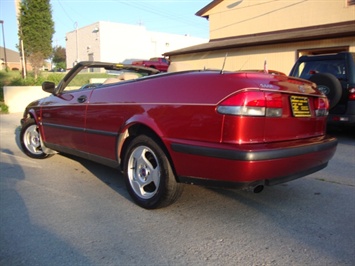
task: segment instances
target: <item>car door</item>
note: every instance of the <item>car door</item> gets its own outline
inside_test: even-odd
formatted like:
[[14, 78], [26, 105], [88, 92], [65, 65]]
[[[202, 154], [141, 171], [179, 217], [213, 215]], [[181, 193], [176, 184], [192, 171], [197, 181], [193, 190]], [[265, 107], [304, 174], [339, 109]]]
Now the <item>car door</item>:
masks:
[[[117, 158], [117, 141], [119, 137], [119, 131], [129, 117], [142, 114], [145, 111], [139, 103], [132, 103], [130, 99], [134, 99], [134, 88], [143, 87], [136, 82], [121, 82], [103, 87], [94, 90], [90, 99], [90, 103], [88, 104], [86, 124], [86, 129], [87, 153], [94, 154], [101, 157], [116, 160]], [[136, 76], [126, 75], [130, 76], [127, 80], [136, 78]]]
[[85, 130], [85, 118], [87, 106], [93, 89], [68, 90], [58, 95], [53, 95], [45, 100], [47, 101], [42, 104], [42, 122], [44, 133], [45, 142], [66, 148], [80, 150], [84, 150], [85, 144], [85, 138], [84, 134]]
[[88, 153], [97, 155], [104, 158], [108, 158], [114, 160], [116, 159], [116, 153], [118, 133], [119, 129], [122, 125], [124, 116], [129, 110], [129, 106], [122, 106], [119, 102], [121, 97], [120, 92], [120, 86], [116, 87], [108, 87], [96, 89], [92, 94], [91, 100], [87, 110], [86, 131], [86, 139], [87, 143], [86, 152]]

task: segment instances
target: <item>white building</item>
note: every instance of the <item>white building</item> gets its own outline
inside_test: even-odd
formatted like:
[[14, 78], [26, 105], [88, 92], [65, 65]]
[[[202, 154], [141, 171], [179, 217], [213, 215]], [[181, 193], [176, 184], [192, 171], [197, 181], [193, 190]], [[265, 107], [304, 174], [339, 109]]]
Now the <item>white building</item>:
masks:
[[140, 25], [130, 25], [111, 22], [100, 21], [90, 25], [77, 29], [66, 34], [66, 60], [68, 68], [72, 67], [76, 62], [83, 61], [121, 62], [129, 62], [133, 59], [148, 59], [152, 57], [160, 57], [164, 53], [198, 44], [204, 43], [208, 41], [207, 39], [197, 38], [186, 35], [180, 35], [165, 33], [147, 31], [145, 27]]

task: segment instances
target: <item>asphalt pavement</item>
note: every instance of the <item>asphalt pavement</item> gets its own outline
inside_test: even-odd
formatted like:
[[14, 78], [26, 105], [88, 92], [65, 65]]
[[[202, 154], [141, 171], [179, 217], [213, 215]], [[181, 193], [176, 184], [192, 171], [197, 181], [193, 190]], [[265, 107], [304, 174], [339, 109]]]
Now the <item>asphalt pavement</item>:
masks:
[[126, 190], [122, 176], [118, 171], [89, 161], [70, 156], [58, 155], [42, 160], [32, 159], [23, 154], [19, 147], [19, 122], [21, 114], [0, 115], [0, 265], [281, 265], [355, 265], [355, 134], [350, 131], [334, 131], [340, 142], [335, 156], [324, 170], [288, 183], [266, 188], [259, 194], [235, 190], [215, 189], [186, 185], [183, 195], [174, 205], [158, 210], [146, 210], [134, 205]]

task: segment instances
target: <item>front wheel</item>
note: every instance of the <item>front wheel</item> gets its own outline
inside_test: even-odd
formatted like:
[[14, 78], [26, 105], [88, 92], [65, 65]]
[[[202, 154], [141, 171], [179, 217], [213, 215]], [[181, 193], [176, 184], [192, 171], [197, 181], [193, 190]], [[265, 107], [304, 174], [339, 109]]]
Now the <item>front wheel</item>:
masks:
[[127, 189], [133, 200], [140, 206], [147, 209], [151, 209], [168, 206], [175, 201], [182, 194], [183, 185], [176, 182], [170, 163], [164, 152], [156, 142], [151, 138], [145, 135], [141, 135], [132, 140], [127, 149], [124, 161], [124, 172]]
[[22, 149], [26, 155], [32, 158], [41, 159], [47, 158], [51, 155], [44, 152], [43, 151], [41, 145], [41, 137], [39, 132], [38, 127], [35, 122], [34, 119], [28, 119], [22, 127], [20, 135], [20, 141]]

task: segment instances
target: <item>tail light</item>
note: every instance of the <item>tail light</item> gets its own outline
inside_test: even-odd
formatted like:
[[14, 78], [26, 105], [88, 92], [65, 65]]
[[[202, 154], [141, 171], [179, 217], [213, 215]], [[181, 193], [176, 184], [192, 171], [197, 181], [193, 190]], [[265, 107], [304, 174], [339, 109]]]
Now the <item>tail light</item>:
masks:
[[281, 93], [270, 92], [254, 91], [244, 91], [233, 95], [222, 101], [217, 108], [217, 111], [222, 114], [242, 116], [257, 116], [278, 117], [282, 117], [282, 97]]
[[325, 97], [316, 97], [318, 98], [314, 98], [314, 104], [315, 112], [316, 116], [327, 116], [328, 114], [329, 106], [329, 102], [327, 98]]
[[348, 99], [351, 100], [355, 100], [355, 88], [351, 88], [349, 91], [349, 94]]

